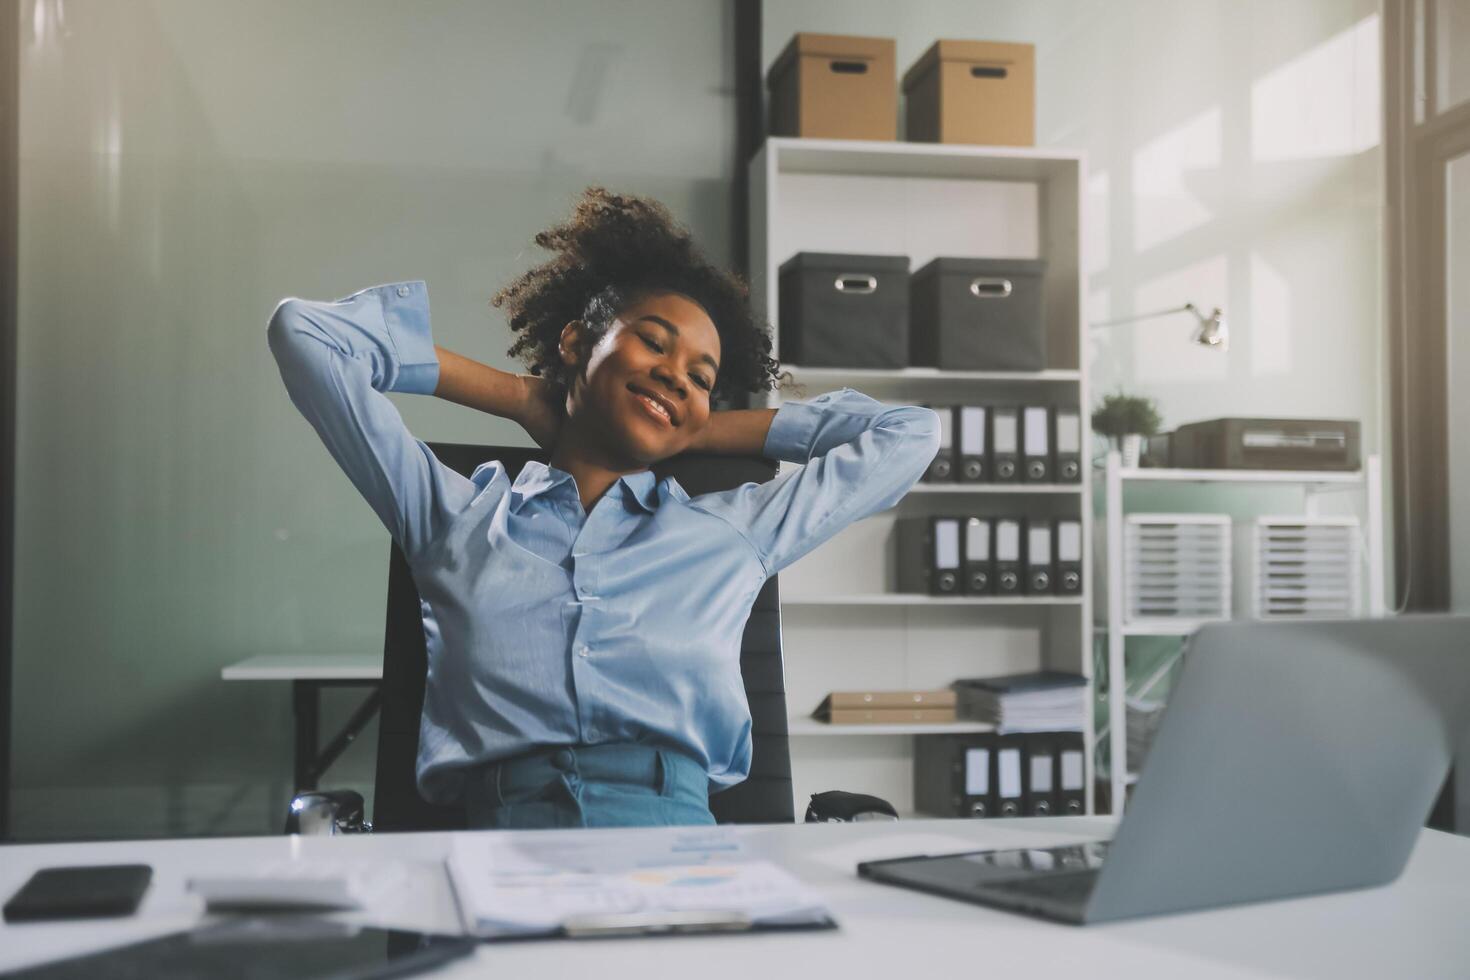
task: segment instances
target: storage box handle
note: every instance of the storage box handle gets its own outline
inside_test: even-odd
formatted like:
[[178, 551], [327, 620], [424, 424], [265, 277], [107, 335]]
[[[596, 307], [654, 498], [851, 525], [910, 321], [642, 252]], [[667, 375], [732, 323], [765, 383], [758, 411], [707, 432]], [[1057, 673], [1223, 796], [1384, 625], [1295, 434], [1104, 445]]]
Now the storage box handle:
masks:
[[978, 299], [1005, 298], [1010, 296], [1013, 290], [1013, 285], [1010, 279], [982, 277], [972, 280], [969, 286], [969, 291]]
[[834, 60], [830, 62], [830, 70], [835, 73], [854, 74], [865, 74], [868, 70], [867, 63], [863, 61], [845, 60]]
[[1008, 72], [1005, 67], [997, 66], [973, 65], [970, 70], [971, 77], [980, 78], [1003, 78], [1007, 77]]
[[834, 280], [834, 288], [839, 292], [860, 295], [866, 295], [874, 293], [877, 288], [877, 281], [874, 276], [859, 274], [841, 274]]

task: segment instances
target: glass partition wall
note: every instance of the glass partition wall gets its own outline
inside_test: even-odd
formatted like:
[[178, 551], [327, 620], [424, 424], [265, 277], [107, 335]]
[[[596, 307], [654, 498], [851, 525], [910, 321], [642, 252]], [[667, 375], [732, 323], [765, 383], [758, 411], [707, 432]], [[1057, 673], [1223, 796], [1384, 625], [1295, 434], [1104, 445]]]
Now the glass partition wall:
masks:
[[[488, 300], [500, 285], [541, 258], [532, 235], [563, 216], [588, 183], [658, 197], [684, 220], [716, 261], [729, 262], [735, 122], [729, 3], [628, 0], [609, 16], [601, 4], [355, 0], [196, 3], [191, 0], [20, 0], [20, 22], [19, 407], [16, 497], [13, 826], [15, 839], [278, 833], [291, 780], [292, 703], [285, 683], [223, 684], [221, 668], [254, 654], [381, 653], [389, 537], [290, 403], [266, 346], [265, 323], [280, 297], [337, 298], [376, 283], [427, 280], [437, 343], [503, 368], [511, 334]], [[411, 430], [424, 440], [529, 443], [513, 425], [432, 399], [393, 396]], [[370, 791], [376, 734], [369, 728], [331, 771], [331, 784]], [[323, 735], [354, 706], [360, 691], [328, 691]]]

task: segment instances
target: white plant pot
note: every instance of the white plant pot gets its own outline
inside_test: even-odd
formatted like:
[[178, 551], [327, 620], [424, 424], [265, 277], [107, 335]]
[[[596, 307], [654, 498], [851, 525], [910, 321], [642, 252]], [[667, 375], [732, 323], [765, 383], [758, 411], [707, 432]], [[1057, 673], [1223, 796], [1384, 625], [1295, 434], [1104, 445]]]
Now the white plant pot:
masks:
[[1126, 434], [1119, 439], [1122, 466], [1126, 468], [1138, 468], [1141, 459], [1144, 437], [1140, 434]]

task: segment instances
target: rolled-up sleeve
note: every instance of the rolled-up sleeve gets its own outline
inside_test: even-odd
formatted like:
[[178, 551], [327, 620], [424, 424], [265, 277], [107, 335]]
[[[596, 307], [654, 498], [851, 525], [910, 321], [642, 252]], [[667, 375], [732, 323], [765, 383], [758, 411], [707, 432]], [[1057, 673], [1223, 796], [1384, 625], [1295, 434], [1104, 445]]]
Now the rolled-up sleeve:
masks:
[[465, 507], [474, 490], [469, 480], [439, 462], [425, 444], [412, 436], [386, 392], [430, 394], [437, 388], [439, 367], [430, 327], [427, 288], [423, 280], [370, 287], [331, 303], [289, 298], [279, 303], [268, 322], [268, 342], [292, 402], [317, 432], [330, 453], [410, 559], [433, 541], [447, 518]]
[[690, 503], [726, 519], [744, 534], [759, 556], [767, 575], [775, 574], [853, 522], [896, 504], [921, 476], [939, 449], [939, 419], [931, 409], [913, 406], [888, 406], [846, 387], [806, 401], [783, 402], [772, 420], [763, 451], [768, 457], [804, 465], [763, 484], [748, 484], [734, 490], [698, 497]]

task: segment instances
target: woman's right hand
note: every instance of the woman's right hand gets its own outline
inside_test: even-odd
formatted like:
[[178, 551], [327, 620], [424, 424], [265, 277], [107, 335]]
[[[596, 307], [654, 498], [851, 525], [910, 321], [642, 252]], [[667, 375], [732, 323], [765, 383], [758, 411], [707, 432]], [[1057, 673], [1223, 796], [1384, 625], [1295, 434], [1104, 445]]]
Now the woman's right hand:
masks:
[[550, 383], [544, 378], [531, 375], [517, 375], [523, 389], [522, 406], [515, 419], [542, 449], [549, 450], [554, 446], [564, 420], [564, 407]]
[[560, 430], [564, 409], [557, 401], [546, 379], [530, 375], [515, 375], [463, 356], [436, 344], [435, 349], [439, 362], [439, 378], [434, 394], [442, 399], [516, 422], [526, 430], [540, 447], [549, 450], [554, 445]]

